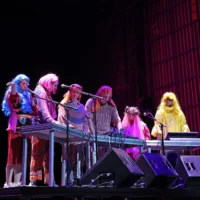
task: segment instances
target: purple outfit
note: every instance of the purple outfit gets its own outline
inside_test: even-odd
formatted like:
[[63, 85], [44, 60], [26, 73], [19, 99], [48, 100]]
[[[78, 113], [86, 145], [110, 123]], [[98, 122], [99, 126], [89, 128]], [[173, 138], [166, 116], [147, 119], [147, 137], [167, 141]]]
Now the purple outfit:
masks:
[[[70, 101], [66, 104], [73, 107], [75, 107], [78, 109], [73, 109], [69, 108], [69, 123], [75, 128], [81, 130], [85, 132], [88, 132], [88, 120], [86, 116], [85, 106], [78, 101], [72, 102]], [[65, 126], [66, 124], [67, 113], [64, 107], [63, 106], [59, 106], [58, 111], [58, 120], [60, 124]]]
[[48, 93], [43, 86], [39, 85], [38, 85], [35, 90], [35, 94], [44, 99], [36, 98], [36, 100], [38, 107], [39, 114], [41, 122], [45, 123], [48, 122], [54, 122], [57, 116], [56, 111], [56, 104], [45, 100], [43, 99], [52, 100], [51, 94]]

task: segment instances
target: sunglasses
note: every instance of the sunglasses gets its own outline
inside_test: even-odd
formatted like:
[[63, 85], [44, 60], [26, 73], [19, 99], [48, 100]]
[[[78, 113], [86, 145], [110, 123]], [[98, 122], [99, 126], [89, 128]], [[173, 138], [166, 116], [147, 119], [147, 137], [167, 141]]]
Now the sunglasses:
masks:
[[168, 98], [166, 99], [164, 100], [166, 101], [173, 101], [173, 99]]

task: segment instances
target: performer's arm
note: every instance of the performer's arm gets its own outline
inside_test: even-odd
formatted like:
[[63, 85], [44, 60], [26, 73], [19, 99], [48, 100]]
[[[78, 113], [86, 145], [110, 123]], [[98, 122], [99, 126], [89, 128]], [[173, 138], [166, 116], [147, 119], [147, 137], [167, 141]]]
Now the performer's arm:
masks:
[[144, 127], [144, 136], [145, 140], [150, 140], [151, 138], [150, 132], [146, 124]]
[[116, 126], [119, 132], [122, 130], [122, 125], [121, 120], [118, 113], [117, 109], [113, 107], [113, 109], [111, 119], [111, 123]]
[[64, 126], [66, 126], [66, 119], [67, 121], [66, 115], [66, 111], [64, 107], [63, 106], [59, 106], [58, 109], [58, 119], [57, 119], [60, 124]]
[[184, 114], [185, 113], [181, 113], [180, 119], [181, 117], [180, 121], [181, 125], [180, 123], [181, 131], [184, 132], [190, 132], [189, 126], [188, 125], [186, 121], [186, 118]]
[[12, 95], [16, 95], [17, 91], [16, 92], [16, 87], [15, 83], [11, 82], [9, 82], [5, 85], [10, 86], [11, 86], [11, 93]]
[[86, 103], [85, 107], [88, 117], [88, 121], [89, 129], [92, 134], [95, 134], [95, 130], [93, 120], [93, 116], [92, 109], [93, 99], [89, 99]]
[[47, 103], [49, 103], [45, 100], [44, 99], [47, 99], [47, 96], [43, 94], [39, 96], [43, 98], [43, 99], [39, 98], [37, 98], [37, 103], [39, 110], [41, 113], [44, 121], [47, 122], [54, 123], [52, 122], [56, 123], [56, 120], [54, 120], [49, 111], [49, 109]]

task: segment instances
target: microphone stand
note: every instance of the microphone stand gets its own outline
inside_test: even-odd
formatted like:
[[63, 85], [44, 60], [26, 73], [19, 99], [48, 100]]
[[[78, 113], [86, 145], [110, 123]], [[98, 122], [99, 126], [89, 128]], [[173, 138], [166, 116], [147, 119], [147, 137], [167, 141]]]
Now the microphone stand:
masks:
[[161, 135], [161, 140], [162, 154], [165, 155], [164, 138], [163, 126], [164, 127], [166, 127], [166, 125], [164, 125], [164, 124], [160, 122], [155, 118], [154, 117], [152, 114], [152, 113], [149, 112], [146, 116], [155, 121], [158, 123], [161, 129], [161, 133], [162, 137]]
[[[94, 112], [95, 118], [94, 116], [95, 130], [95, 140], [96, 154], [96, 160], [98, 159], [97, 148], [97, 142], [98, 144], [97, 137], [97, 133], [96, 118], [96, 100], [95, 102], [96, 98], [103, 99], [103, 97], [97, 95], [93, 95], [93, 94], [82, 91], [80, 91], [80, 93], [91, 97], [92, 99], [93, 97], [94, 104], [94, 108], [95, 108]], [[61, 85], [62, 88], [66, 88], [73, 89], [73, 86], [63, 85]]]
[[67, 160], [67, 164], [66, 162], [67, 166], [66, 168], [67, 174], [67, 179], [66, 186], [71, 186], [69, 183], [69, 178], [70, 174], [69, 171], [70, 173], [69, 166], [69, 116], [70, 118], [69, 112], [69, 108], [76, 110], [79, 108], [77, 107], [73, 107], [66, 104], [62, 106], [66, 107], [65, 108], [66, 112], [66, 144]]
[[95, 150], [96, 163], [98, 159], [98, 147], [97, 132], [97, 125], [96, 121], [97, 123], [96, 114], [96, 99], [97, 98], [93, 97], [94, 105], [94, 119], [95, 133], [95, 147], [94, 152]]

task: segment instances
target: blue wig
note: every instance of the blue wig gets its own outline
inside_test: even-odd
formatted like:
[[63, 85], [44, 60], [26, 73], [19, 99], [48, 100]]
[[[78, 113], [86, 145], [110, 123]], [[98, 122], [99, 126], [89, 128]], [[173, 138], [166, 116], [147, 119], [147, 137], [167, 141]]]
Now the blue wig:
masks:
[[[11, 82], [15, 83], [16, 87], [16, 90], [20, 97], [20, 103], [21, 107], [20, 108], [22, 112], [22, 113], [26, 113], [30, 114], [33, 113], [32, 105], [31, 102], [31, 98], [30, 94], [27, 90], [23, 91], [20, 87], [20, 82], [24, 80], [26, 80], [28, 83], [30, 80], [27, 76], [23, 74], [20, 74], [16, 76]], [[7, 96], [9, 91], [11, 91], [11, 86], [9, 86], [6, 91], [4, 95], [4, 97], [2, 103], [2, 111], [3, 111], [5, 116], [9, 116], [11, 112], [9, 106], [8, 107]]]

